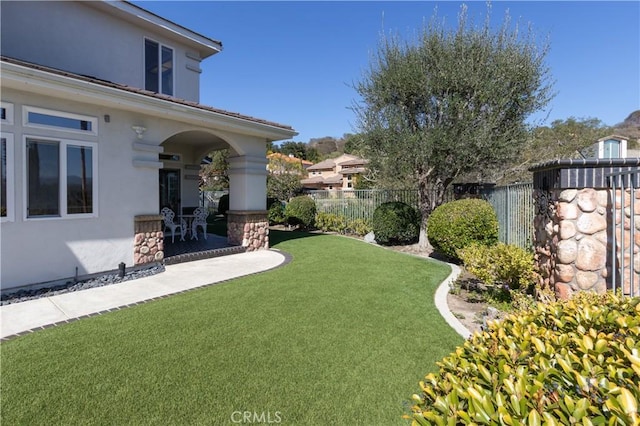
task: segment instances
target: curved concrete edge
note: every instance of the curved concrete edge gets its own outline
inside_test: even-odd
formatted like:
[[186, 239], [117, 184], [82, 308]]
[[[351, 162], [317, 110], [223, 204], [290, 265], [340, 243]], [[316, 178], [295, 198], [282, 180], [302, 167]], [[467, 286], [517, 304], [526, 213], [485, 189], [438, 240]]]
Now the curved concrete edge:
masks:
[[434, 298], [435, 304], [441, 315], [452, 328], [465, 339], [468, 339], [472, 334], [453, 314], [449, 308], [447, 300], [447, 296], [449, 292], [451, 284], [457, 279], [461, 272], [461, 270], [456, 264], [446, 263], [451, 267], [452, 271], [450, 275], [440, 284], [435, 293]]
[[[428, 258], [434, 261], [444, 263], [450, 266], [452, 271], [450, 275], [440, 284], [435, 293], [434, 298], [434, 302], [439, 312], [445, 321], [460, 335], [465, 339], [471, 338], [472, 332], [463, 325], [453, 314], [450, 309], [447, 300], [447, 296], [449, 292], [451, 284], [457, 279], [461, 272], [460, 267], [454, 264], [436, 259]], [[373, 244], [366, 242], [361, 239], [348, 236], [340, 235], [341, 236], [366, 243], [383, 249], [392, 250], [388, 248], [377, 244]], [[400, 253], [419, 258], [426, 259], [425, 257], [411, 253], [397, 252]]]

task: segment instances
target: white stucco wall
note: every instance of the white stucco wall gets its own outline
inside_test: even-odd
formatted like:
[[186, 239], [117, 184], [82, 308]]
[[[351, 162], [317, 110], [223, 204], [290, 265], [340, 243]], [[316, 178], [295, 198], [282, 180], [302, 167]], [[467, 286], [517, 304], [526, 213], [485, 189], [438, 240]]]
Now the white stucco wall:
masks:
[[144, 38], [147, 37], [174, 49], [174, 96], [197, 102], [199, 98], [199, 75], [200, 62], [186, 55], [198, 56], [196, 51], [175, 39], [146, 27], [110, 15], [89, 5], [73, 1], [3, 1], [0, 6], [0, 51], [6, 56], [140, 88], [144, 88]]
[[[266, 195], [266, 144], [263, 138], [224, 131], [176, 119], [139, 112], [98, 105], [3, 88], [2, 95], [3, 103], [13, 105], [14, 117], [12, 125], [2, 124], [2, 133], [13, 135], [14, 159], [8, 159], [14, 166], [14, 193], [13, 219], [0, 223], [0, 283], [3, 290], [26, 285], [73, 277], [76, 273], [81, 276], [116, 269], [120, 261], [131, 267], [133, 262], [134, 217], [138, 215], [157, 214], [159, 207], [159, 167], [180, 168], [182, 177], [182, 206], [198, 206], [198, 180], [183, 179], [186, 174], [197, 175], [197, 171], [186, 167], [198, 165], [205, 152], [222, 147], [231, 147], [231, 210], [264, 210]], [[94, 172], [98, 189], [94, 195], [98, 201], [96, 217], [26, 218], [26, 182], [25, 147], [26, 137], [39, 137], [96, 143], [97, 148], [97, 168]], [[97, 135], [93, 136], [74, 132], [23, 125], [24, 105], [97, 118]], [[161, 150], [180, 154], [180, 162], [158, 162], [158, 154]], [[139, 140], [132, 128], [136, 124], [147, 129]]]
[[[156, 214], [158, 202], [158, 169], [134, 167], [132, 143], [136, 138], [130, 126], [136, 117], [110, 109], [105, 111], [99, 107], [40, 96], [26, 95], [6, 89], [2, 93], [3, 102], [10, 102], [14, 105], [15, 121], [14, 126], [2, 126], [2, 133], [12, 133], [14, 141], [14, 221], [1, 223], [0, 238], [1, 242], [0, 249], [1, 281], [3, 290], [15, 286], [75, 276], [77, 266], [79, 275], [115, 269], [120, 261], [130, 266], [133, 262], [133, 216], [141, 214]], [[94, 172], [98, 187], [96, 195], [98, 199], [97, 217], [73, 218], [48, 218], [28, 219], [26, 214], [25, 161], [25, 141], [28, 136], [81, 141], [97, 143], [97, 168]], [[70, 132], [22, 126], [23, 105], [37, 106], [43, 108], [98, 117], [98, 136], [88, 136]], [[104, 114], [109, 114], [110, 122], [105, 124]]]

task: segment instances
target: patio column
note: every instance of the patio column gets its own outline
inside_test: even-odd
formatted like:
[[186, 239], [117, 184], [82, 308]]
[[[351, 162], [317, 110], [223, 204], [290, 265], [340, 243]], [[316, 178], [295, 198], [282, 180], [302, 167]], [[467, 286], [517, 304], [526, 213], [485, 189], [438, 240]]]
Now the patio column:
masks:
[[244, 155], [229, 158], [229, 198], [230, 208], [227, 215], [227, 231], [229, 244], [247, 247], [248, 251], [263, 249], [268, 249], [269, 245], [268, 234], [268, 221], [266, 207], [266, 193], [267, 159], [263, 156]]
[[163, 236], [162, 216], [158, 215], [137, 215], [134, 219], [134, 266], [150, 263], [162, 261], [164, 257]]

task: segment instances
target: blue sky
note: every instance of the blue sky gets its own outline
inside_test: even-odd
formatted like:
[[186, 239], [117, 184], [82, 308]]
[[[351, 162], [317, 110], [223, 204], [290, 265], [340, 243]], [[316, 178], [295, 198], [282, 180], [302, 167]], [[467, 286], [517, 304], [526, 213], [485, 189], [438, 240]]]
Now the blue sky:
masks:
[[[438, 16], [455, 26], [462, 2], [409, 2], [329, 1], [317, 2], [295, 1], [274, 2], [166, 1], [135, 1], [140, 6], [209, 37], [222, 41], [225, 50], [202, 62], [201, 103], [293, 126], [300, 133], [293, 140], [305, 142], [312, 138], [327, 136], [341, 137], [345, 133], [357, 133], [355, 117], [350, 108], [357, 95], [352, 85], [361, 79], [383, 33], [395, 32], [410, 40], [438, 8]], [[621, 121], [630, 113], [640, 108], [640, 1], [610, 2], [579, 1], [563, 2], [493, 2], [492, 6], [492, 22], [500, 25], [508, 8], [512, 20], [524, 25], [531, 23], [540, 40], [549, 39], [551, 49], [547, 59], [557, 94], [546, 111], [533, 118], [541, 119], [548, 116], [546, 123], [556, 119], [595, 117], [611, 126]], [[467, 2], [470, 16], [481, 23], [487, 8], [484, 1]]]

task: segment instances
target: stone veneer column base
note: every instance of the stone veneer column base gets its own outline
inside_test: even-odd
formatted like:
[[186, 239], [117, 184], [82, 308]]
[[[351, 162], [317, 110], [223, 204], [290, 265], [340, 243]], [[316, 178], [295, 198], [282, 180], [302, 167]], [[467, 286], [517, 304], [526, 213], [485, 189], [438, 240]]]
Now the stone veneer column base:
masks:
[[163, 261], [164, 256], [164, 252], [163, 241], [164, 237], [162, 223], [162, 216], [158, 215], [137, 215], [134, 220], [134, 265], [140, 265], [148, 263]]
[[229, 211], [227, 215], [227, 229], [228, 243], [232, 245], [240, 245], [247, 248], [247, 251], [251, 251], [269, 248], [269, 227], [267, 215], [267, 210], [262, 211]]

